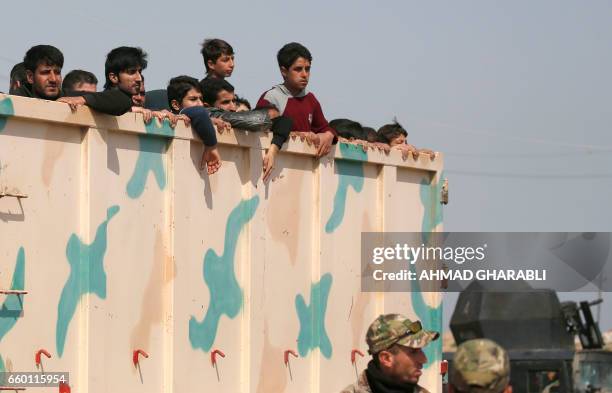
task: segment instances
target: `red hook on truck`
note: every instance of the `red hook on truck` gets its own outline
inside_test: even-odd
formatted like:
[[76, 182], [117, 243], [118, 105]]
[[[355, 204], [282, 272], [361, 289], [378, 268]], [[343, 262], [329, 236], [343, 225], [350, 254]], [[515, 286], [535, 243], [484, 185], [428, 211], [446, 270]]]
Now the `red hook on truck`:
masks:
[[40, 367], [42, 362], [41, 357], [42, 353], [43, 354], [48, 358], [50, 358], [52, 357], [50, 353], [46, 350], [44, 349], [40, 349], [36, 352], [35, 357], [35, 362], [38, 369]]
[[211, 360], [212, 366], [216, 366], [217, 361], [216, 356], [219, 355], [223, 358], [225, 358], [225, 354], [221, 351], [217, 349], [216, 349], [212, 351], [210, 356], [211, 358]]
[[351, 363], [354, 364], [355, 364], [356, 360], [356, 354], [358, 354], [362, 357], [364, 357], [364, 353], [357, 349], [353, 349], [351, 352]]
[[133, 363], [135, 367], [137, 367], [139, 363], [139, 355], [141, 355], [145, 358], [148, 358], [149, 356], [146, 352], [140, 349], [138, 349], [133, 351]]
[[292, 355], [297, 358], [299, 357], [297, 353], [293, 350], [285, 350], [284, 353], [284, 363], [286, 366], [289, 362], [289, 355]]

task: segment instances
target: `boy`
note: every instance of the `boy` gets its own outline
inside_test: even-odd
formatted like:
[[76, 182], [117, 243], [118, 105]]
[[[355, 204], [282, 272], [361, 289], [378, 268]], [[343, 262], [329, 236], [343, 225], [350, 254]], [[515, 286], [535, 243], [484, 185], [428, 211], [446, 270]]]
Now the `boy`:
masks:
[[114, 115], [120, 115], [128, 111], [131, 106], [131, 100], [125, 95], [115, 92], [88, 93], [78, 92], [68, 92], [71, 96], [67, 98], [61, 88], [62, 80], [61, 71], [64, 61], [63, 53], [58, 49], [49, 45], [37, 45], [27, 51], [23, 61], [29, 87], [24, 85], [15, 90], [15, 95], [44, 99], [67, 103], [74, 111], [78, 105], [86, 105], [99, 112]]
[[[226, 42], [220, 39], [206, 39], [202, 44], [201, 52], [206, 70], [206, 75], [204, 79], [213, 78], [223, 79], [231, 76], [234, 68], [234, 52], [232, 47]], [[146, 99], [146, 108], [152, 110], [173, 109], [166, 106], [170, 101], [167, 95], [167, 91], [163, 89], [148, 91]], [[225, 126], [221, 123], [214, 122], [221, 132]]]
[[355, 140], [366, 140], [366, 135], [364, 129], [360, 123], [347, 119], [335, 119], [329, 122], [329, 124], [336, 132], [338, 136], [346, 139], [350, 141]]
[[10, 79], [9, 94], [14, 95], [16, 91], [23, 86], [26, 86], [26, 88], [31, 89], [31, 86], [28, 86], [26, 72], [23, 62], [17, 64], [11, 69], [10, 74]]
[[380, 142], [387, 144], [391, 147], [394, 147], [402, 151], [403, 158], [406, 159], [410, 151], [417, 159], [420, 153], [428, 154], [432, 160], [435, 158], [435, 153], [428, 149], [418, 149], [414, 146], [407, 143], [407, 131], [395, 120], [393, 123], [384, 125], [385, 126], [380, 127], [377, 133]]
[[235, 66], [234, 59], [234, 51], [230, 44], [223, 40], [219, 39], [206, 39], [202, 44], [201, 54], [202, 54], [206, 70], [206, 75], [205, 79], [212, 78], [224, 79], [230, 77]]
[[262, 131], [270, 129], [273, 134], [271, 145], [266, 154], [263, 160], [263, 178], [264, 182], [268, 180], [274, 168], [275, 159], [278, 152], [288, 137], [292, 127], [292, 123], [291, 119], [284, 116], [279, 116], [278, 111], [272, 108], [266, 108], [240, 112], [236, 112], [234, 88], [231, 84], [224, 79], [216, 78], [205, 78], [201, 83], [204, 105], [210, 108], [211, 117], [221, 119], [231, 124], [231, 126], [240, 129], [254, 131]]
[[187, 116], [191, 121], [191, 125], [194, 130], [202, 140], [205, 146], [201, 162], [201, 170], [206, 163], [209, 175], [215, 173], [219, 168], [221, 164], [221, 158], [217, 148], [216, 132], [211, 122], [208, 111], [204, 109], [200, 85], [196, 79], [188, 76], [178, 76], [170, 80], [167, 89], [168, 103], [173, 113]]
[[90, 72], [82, 70], [74, 70], [67, 73], [63, 80], [62, 87], [63, 91], [86, 92], [96, 92], [98, 80], [94, 74]]
[[318, 148], [316, 155], [320, 157], [329, 153], [332, 144], [337, 141], [335, 132], [329, 125], [323, 114], [320, 104], [313, 94], [305, 90], [309, 81], [312, 57], [308, 49], [298, 43], [289, 43], [282, 47], [277, 54], [277, 60], [284, 82], [263, 93], [257, 104], [256, 108], [268, 108], [273, 107], [277, 109], [281, 115], [291, 118], [293, 122], [293, 129], [301, 131], [312, 131], [310, 138]]
[[378, 131], [379, 141], [388, 144], [392, 147], [406, 144], [406, 140], [408, 135], [406, 130], [396, 121], [392, 122], [394, 123], [383, 125], [385, 126], [380, 127]]
[[250, 104], [248, 100], [244, 98], [237, 96], [235, 96], [236, 110], [236, 112], [244, 112], [249, 111], [252, 109]]

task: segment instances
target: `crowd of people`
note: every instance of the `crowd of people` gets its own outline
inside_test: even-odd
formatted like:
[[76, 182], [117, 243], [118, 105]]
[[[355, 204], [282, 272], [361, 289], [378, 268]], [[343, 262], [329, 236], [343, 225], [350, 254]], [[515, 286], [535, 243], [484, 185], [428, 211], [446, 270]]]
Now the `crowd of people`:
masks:
[[207, 168], [209, 174], [216, 173], [222, 162], [217, 146], [217, 133], [232, 128], [251, 131], [272, 131], [273, 138], [263, 160], [264, 182], [268, 179], [275, 165], [276, 157], [292, 131], [316, 147], [318, 157], [328, 154], [338, 140], [359, 143], [364, 149], [373, 148], [389, 152], [392, 148], [400, 150], [405, 160], [410, 155], [428, 154], [431, 159], [435, 158], [434, 152], [426, 149], [418, 149], [407, 143], [407, 132], [397, 121], [383, 126], [376, 130], [349, 119], [336, 119], [328, 122], [315, 95], [307, 90], [311, 70], [312, 56], [307, 48], [296, 42], [285, 44], [276, 55], [283, 82], [264, 92], [252, 110], [249, 101], [237, 96], [234, 87], [226, 80], [233, 74], [235, 54], [231, 45], [222, 39], [208, 39], [203, 42], [201, 51], [207, 75], [199, 81], [194, 77], [183, 75], [171, 78], [166, 89], [146, 91], [143, 72], [148, 64], [147, 54], [140, 48], [123, 46], [111, 50], [106, 57], [103, 91], [98, 91], [98, 80], [93, 73], [83, 70], [72, 70], [62, 78], [64, 56], [58, 48], [50, 45], [35, 45], [27, 51], [22, 62], [14, 66], [10, 73], [9, 94], [67, 103], [73, 111], [79, 106], [85, 105], [98, 112], [113, 115], [121, 115], [130, 111], [142, 114], [145, 122], [149, 122], [154, 118], [167, 119], [173, 127], [180, 120], [192, 127], [204, 144], [202, 169]]
[[[38, 45], [27, 50], [23, 62], [14, 66], [10, 75], [10, 94], [65, 103], [73, 109], [85, 105], [101, 113], [120, 116], [128, 111], [142, 113], [145, 123], [154, 118], [166, 119], [174, 126], [180, 119], [193, 128], [205, 145], [202, 162], [210, 174], [216, 172], [221, 164], [221, 158], [217, 149], [217, 133], [230, 128], [253, 131], [271, 130], [273, 137], [263, 161], [264, 181], [269, 177], [277, 154], [293, 131], [316, 146], [318, 156], [326, 155], [339, 139], [387, 151], [393, 148], [414, 156], [424, 152], [434, 159], [434, 153], [428, 150], [419, 150], [407, 143], [407, 132], [396, 120], [375, 130], [350, 119], [335, 119], [328, 123], [319, 102], [313, 93], [307, 91], [312, 60], [310, 51], [299, 43], [288, 43], [279, 50], [277, 58], [283, 82], [264, 92], [253, 109], [248, 101], [235, 95], [235, 88], [226, 80], [234, 72], [234, 50], [228, 43], [219, 39], [207, 39], [201, 49], [207, 75], [199, 81], [193, 77], [183, 75], [171, 78], [166, 89], [146, 92], [143, 73], [147, 66], [147, 55], [142, 49], [134, 47], [118, 47], [108, 53], [105, 64], [105, 81], [103, 91], [98, 91], [98, 80], [93, 73], [82, 70], [72, 70], [62, 78], [63, 53], [51, 45]], [[385, 314], [378, 317], [370, 326], [366, 335], [371, 360], [356, 382], [344, 389], [342, 393], [397, 393], [401, 392], [428, 393], [418, 382], [427, 359], [423, 350], [429, 343], [439, 338], [439, 333], [423, 329], [422, 323], [398, 314]], [[508, 355], [500, 346], [490, 340], [478, 339], [462, 343], [455, 354], [449, 387], [450, 392], [468, 392], [510, 393]]]

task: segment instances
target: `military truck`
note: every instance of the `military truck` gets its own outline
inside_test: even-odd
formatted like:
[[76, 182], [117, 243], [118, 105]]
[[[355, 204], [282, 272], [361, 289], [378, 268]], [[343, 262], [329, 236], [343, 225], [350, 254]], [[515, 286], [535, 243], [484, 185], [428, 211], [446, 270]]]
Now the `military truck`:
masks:
[[[591, 307], [601, 301], [589, 302], [560, 302], [554, 290], [525, 290], [524, 283], [519, 283], [516, 291], [495, 292], [474, 281], [460, 295], [451, 319], [450, 327], [457, 345], [474, 338], [490, 338], [507, 349], [511, 362], [511, 383], [515, 392], [540, 393], [612, 392], [612, 352], [604, 350], [601, 332], [591, 313]], [[583, 348], [576, 351], [574, 339], [577, 335]], [[452, 368], [452, 353], [445, 353], [444, 357]]]

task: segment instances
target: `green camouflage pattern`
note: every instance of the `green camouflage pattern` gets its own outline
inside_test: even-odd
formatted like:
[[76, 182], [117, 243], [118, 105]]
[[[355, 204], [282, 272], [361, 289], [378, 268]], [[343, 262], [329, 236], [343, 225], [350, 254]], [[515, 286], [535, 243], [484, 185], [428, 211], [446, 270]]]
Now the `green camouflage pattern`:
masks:
[[459, 345], [453, 359], [453, 363], [450, 378], [451, 384], [459, 390], [465, 392], [476, 391], [486, 393], [499, 393], [503, 391], [509, 383], [510, 373], [510, 364], [508, 355], [504, 349], [496, 343], [491, 340], [485, 339], [473, 339], [465, 342]]
[[[372, 389], [369, 385], [365, 371], [362, 371], [356, 383], [350, 385], [343, 389], [340, 393], [372, 393]], [[417, 384], [413, 393], [431, 393], [427, 389]]]
[[368, 345], [370, 354], [375, 354], [381, 351], [389, 348], [396, 344], [412, 348], [423, 348], [432, 341], [438, 339], [439, 333], [422, 329], [415, 333], [410, 332], [413, 321], [401, 314], [385, 314], [379, 316], [370, 326], [366, 335], [366, 341]]

